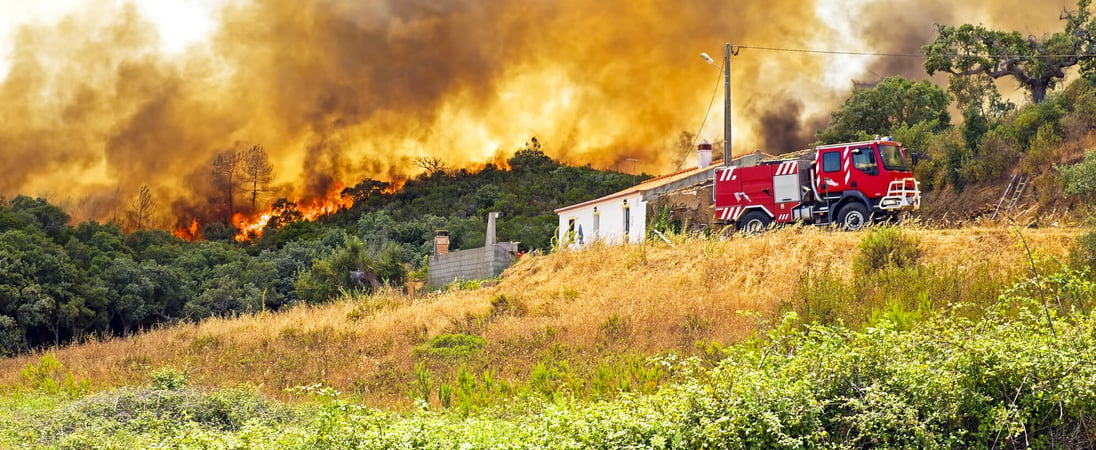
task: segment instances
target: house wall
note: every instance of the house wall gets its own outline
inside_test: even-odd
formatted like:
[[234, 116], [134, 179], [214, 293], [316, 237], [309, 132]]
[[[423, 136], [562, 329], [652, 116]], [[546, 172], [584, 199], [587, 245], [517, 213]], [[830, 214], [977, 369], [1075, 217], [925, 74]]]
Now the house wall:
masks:
[[713, 232], [719, 232], [721, 227], [716, 226], [714, 221], [713, 184], [709, 183], [664, 194], [647, 201], [648, 217], [656, 218], [660, 209], [667, 209], [671, 211], [671, 220], [678, 226], [682, 226], [685, 232], [696, 233], [705, 232], [709, 230]]
[[456, 280], [468, 280], [489, 279], [497, 276], [515, 261], [518, 248], [518, 244], [513, 242], [504, 242], [490, 246], [450, 252], [446, 254], [430, 256], [428, 260], [428, 285], [435, 287], [443, 286]]
[[[558, 239], [562, 246], [576, 248], [597, 241], [612, 243], [630, 242], [640, 243], [646, 236], [647, 207], [639, 192], [613, 198], [560, 212], [559, 217]], [[626, 203], [630, 219], [629, 232], [626, 237], [624, 231], [625, 224], [624, 217]], [[574, 225], [572, 230], [572, 220]]]

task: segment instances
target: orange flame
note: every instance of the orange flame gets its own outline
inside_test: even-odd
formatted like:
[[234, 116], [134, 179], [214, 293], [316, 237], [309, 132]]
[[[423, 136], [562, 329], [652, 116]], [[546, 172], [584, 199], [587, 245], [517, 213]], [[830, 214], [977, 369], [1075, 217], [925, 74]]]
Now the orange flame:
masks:
[[384, 194], [393, 194], [399, 192], [405, 185], [408, 179], [400, 177], [389, 182], [387, 187], [381, 191]]
[[180, 226], [175, 229], [172, 234], [177, 237], [189, 241], [193, 241], [199, 238], [199, 222], [196, 218], [192, 220], [189, 226]]
[[[296, 208], [300, 213], [302, 220], [314, 220], [321, 216], [332, 214], [342, 209], [350, 208], [353, 204], [353, 200], [341, 195], [344, 185], [336, 182], [324, 197], [305, 201], [295, 200]], [[263, 212], [250, 215], [239, 213], [233, 215], [232, 222], [239, 230], [235, 237], [236, 242], [244, 242], [261, 237], [264, 230], [271, 220], [278, 216], [274, 210], [268, 210]]]

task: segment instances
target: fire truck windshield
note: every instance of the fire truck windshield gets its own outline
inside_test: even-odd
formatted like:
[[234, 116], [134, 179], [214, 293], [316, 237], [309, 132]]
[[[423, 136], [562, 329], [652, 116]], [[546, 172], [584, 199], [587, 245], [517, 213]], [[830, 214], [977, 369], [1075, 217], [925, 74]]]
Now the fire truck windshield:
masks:
[[892, 145], [879, 145], [880, 152], [884, 166], [887, 170], [894, 171], [908, 171], [910, 170], [908, 162], [900, 147]]

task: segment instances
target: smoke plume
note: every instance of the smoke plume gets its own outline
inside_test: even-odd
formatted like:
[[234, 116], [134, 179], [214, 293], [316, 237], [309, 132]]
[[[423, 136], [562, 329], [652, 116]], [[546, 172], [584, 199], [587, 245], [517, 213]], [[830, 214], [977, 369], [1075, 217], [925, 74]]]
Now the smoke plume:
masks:
[[[134, 7], [88, 1], [81, 11], [50, 25], [23, 26], [14, 37], [10, 71], [0, 85], [0, 195], [43, 195], [69, 206], [78, 218], [116, 219], [145, 184], [178, 224], [217, 219], [209, 200], [218, 196], [211, 184], [211, 163], [216, 154], [262, 144], [274, 162], [280, 196], [303, 198], [322, 196], [338, 182], [352, 185], [367, 177], [387, 180], [416, 173], [415, 157], [438, 157], [451, 167], [475, 165], [515, 150], [536, 135], [549, 155], [569, 162], [610, 169], [628, 158], [637, 158], [640, 172], [668, 172], [693, 152], [678, 143], [682, 131], [696, 132], [713, 95], [723, 87], [720, 73], [697, 56], [703, 51], [720, 60], [725, 42], [749, 46], [732, 59], [735, 147], [777, 153], [804, 147], [857, 81], [896, 74], [924, 78], [918, 58], [854, 57], [765, 50], [756, 47], [911, 53], [934, 37], [933, 23], [980, 23], [1035, 27], [1031, 32], [1059, 29], [1058, 6], [1033, 7], [1015, 0], [958, 5], [943, 1], [892, 0], [858, 8], [794, 0], [748, 1], [504, 0], [385, 0], [369, 1], [226, 0], [211, 38], [180, 53], [161, 54], [157, 28]], [[721, 94], [699, 135], [715, 142], [722, 138]], [[1047, 20], [1033, 25], [1010, 24], [1008, 12], [1028, 9]]]

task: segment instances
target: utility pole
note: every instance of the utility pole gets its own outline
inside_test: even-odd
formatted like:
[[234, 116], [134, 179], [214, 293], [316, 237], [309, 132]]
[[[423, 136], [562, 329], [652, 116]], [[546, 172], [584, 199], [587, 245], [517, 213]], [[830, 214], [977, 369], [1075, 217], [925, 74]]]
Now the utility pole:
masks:
[[[737, 50], [729, 43], [725, 43], [725, 53], [723, 65], [725, 101], [724, 102], [724, 115], [725, 119], [724, 128], [724, 141], [723, 166], [728, 167], [731, 165], [732, 153], [732, 120], [730, 70], [730, 59], [732, 55], [737, 55]], [[709, 64], [717, 68], [712, 58], [706, 52], [699, 55]]]
[[634, 158], [628, 158], [625, 160], [633, 162], [633, 185], [634, 187], [637, 183], [637, 178], [636, 173], [637, 173], [636, 169], [636, 165], [638, 160]]
[[724, 146], [723, 165], [728, 168], [731, 165], [732, 153], [732, 119], [731, 96], [730, 69], [730, 60], [732, 53], [732, 45], [726, 42], [725, 47], [724, 69], [725, 99], [725, 126], [724, 135], [725, 141]]

